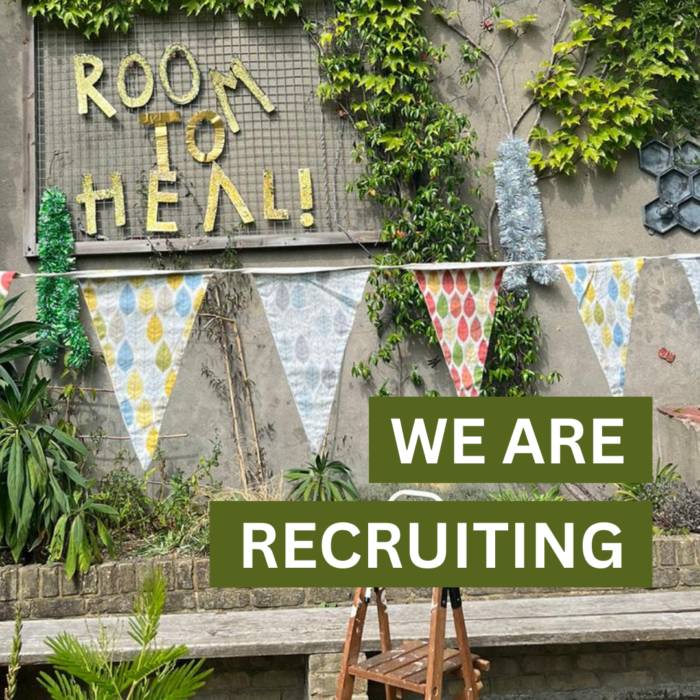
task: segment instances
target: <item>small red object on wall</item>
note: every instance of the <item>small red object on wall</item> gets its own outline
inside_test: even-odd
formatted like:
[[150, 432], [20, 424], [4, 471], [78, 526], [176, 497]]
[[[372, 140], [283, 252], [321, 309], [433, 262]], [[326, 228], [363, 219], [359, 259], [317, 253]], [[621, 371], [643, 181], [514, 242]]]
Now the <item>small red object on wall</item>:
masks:
[[659, 349], [658, 354], [659, 358], [666, 361], [670, 364], [674, 362], [676, 358], [675, 353], [663, 347]]

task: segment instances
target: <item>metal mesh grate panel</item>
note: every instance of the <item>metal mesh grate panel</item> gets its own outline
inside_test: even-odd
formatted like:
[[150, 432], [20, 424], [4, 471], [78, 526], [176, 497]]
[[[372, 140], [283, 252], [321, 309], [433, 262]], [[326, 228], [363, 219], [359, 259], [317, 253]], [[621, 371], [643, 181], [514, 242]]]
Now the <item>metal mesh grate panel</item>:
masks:
[[[353, 181], [362, 167], [351, 160], [354, 132], [350, 123], [329, 107], [322, 107], [316, 95], [319, 78], [316, 50], [297, 18], [281, 22], [240, 20], [231, 14], [218, 19], [186, 17], [182, 12], [160, 17], [140, 17], [126, 36], [113, 34], [92, 43], [58, 25], [37, 21], [35, 34], [37, 137], [37, 192], [49, 186], [59, 186], [67, 193], [77, 241], [123, 241], [161, 238], [169, 234], [146, 233], [148, 174], [156, 168], [154, 131], [139, 124], [138, 113], [179, 110], [182, 122], [168, 126], [171, 169], [178, 171], [177, 186], [161, 184], [162, 191], [178, 191], [179, 203], [159, 205], [159, 220], [178, 222], [179, 237], [261, 235], [275, 236], [320, 236], [331, 233], [378, 231], [382, 219], [376, 208], [346, 191], [346, 184]], [[255, 218], [255, 223], [244, 225], [225, 194], [221, 193], [215, 230], [207, 235], [202, 231], [212, 165], [196, 162], [186, 150], [185, 136], [186, 123], [194, 112], [208, 108], [223, 116], [208, 75], [211, 68], [226, 74], [235, 54], [276, 106], [274, 114], [266, 113], [244, 84], [226, 92], [241, 130], [237, 135], [226, 128], [226, 147], [217, 162], [233, 182]], [[165, 49], [174, 43], [186, 46], [196, 58], [202, 76], [199, 96], [189, 105], [174, 105], [167, 97], [158, 76], [158, 65]], [[97, 237], [85, 234], [85, 208], [77, 203], [83, 173], [92, 173], [95, 189], [108, 188], [112, 171], [122, 172], [126, 207], [126, 226], [116, 227], [112, 202], [97, 202]], [[154, 96], [144, 108], [128, 109], [120, 101], [116, 85], [120, 61], [132, 52], [144, 55], [155, 75]], [[95, 54], [104, 62], [104, 72], [96, 86], [118, 112], [110, 119], [90, 100], [88, 115], [79, 115], [72, 56], [82, 53]], [[267, 168], [275, 173], [276, 207], [289, 209], [290, 221], [265, 221], [263, 214], [263, 173]], [[302, 228], [298, 169], [310, 168], [314, 192], [314, 226]], [[174, 92], [187, 93], [191, 78], [187, 61], [182, 57], [170, 60], [168, 72]], [[204, 153], [210, 149], [214, 130], [204, 121], [197, 130], [197, 144]], [[137, 96], [144, 86], [141, 70], [127, 72], [127, 90]], [[326, 9], [321, 1], [304, 6], [308, 17], [322, 22]]]

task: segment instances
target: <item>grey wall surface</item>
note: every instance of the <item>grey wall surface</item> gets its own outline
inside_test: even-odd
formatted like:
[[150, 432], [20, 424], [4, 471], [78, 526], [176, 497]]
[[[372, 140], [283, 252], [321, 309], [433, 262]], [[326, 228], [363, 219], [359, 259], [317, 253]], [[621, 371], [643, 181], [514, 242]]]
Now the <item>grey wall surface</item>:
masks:
[[[637, 168], [636, 153], [630, 151], [613, 174], [581, 170], [577, 177], [548, 180], [541, 184], [550, 258], [564, 258], [651, 255], [700, 251], [697, 239], [682, 231], [651, 237], [642, 226], [640, 208], [655, 196], [655, 182]], [[639, 283], [629, 356], [627, 394], [653, 396], [656, 405], [692, 405], [698, 402], [697, 386], [700, 374], [700, 321], [689, 285], [677, 262], [649, 262]], [[238, 471], [228, 406], [202, 376], [203, 363], [221, 376], [224, 370], [216, 348], [204, 337], [190, 342], [161, 434], [188, 433], [188, 438], [163, 441], [169, 467], [191, 470], [218, 435], [225, 449], [219, 478], [235, 485]], [[263, 448], [269, 467], [276, 472], [301, 463], [309, 457], [306, 441], [257, 295], [252, 292], [239, 320]], [[21, 4], [0, 4], [0, 55], [5, 69], [0, 75], [3, 111], [0, 117], [0, 245], [2, 268], [29, 271], [34, 264], [22, 257], [22, 200], [21, 167], [22, 89], [20, 80]], [[551, 288], [534, 290], [535, 307], [542, 319], [543, 339], [542, 370], [562, 372], [562, 381], [547, 391], [548, 395], [608, 396], [608, 388], [578, 316], [573, 296], [563, 281]], [[377, 344], [375, 332], [361, 306], [349, 344], [328, 437], [334, 455], [350, 464], [362, 481], [366, 478], [368, 454], [367, 397], [387, 378], [392, 393], [413, 391], [393, 366], [378, 369], [374, 388], [351, 376], [351, 363], [364, 359]], [[508, 129], [498, 102], [493, 73], [484, 66], [481, 81], [468, 89], [459, 83], [459, 42], [455, 35], [426, 14], [425, 23], [434, 40], [447, 45], [450, 57], [440, 68], [436, 89], [458, 109], [468, 113], [480, 139], [480, 167], [486, 170]], [[537, 8], [541, 20], [511, 49], [504, 64], [504, 83], [511, 113], [517, 116], [529, 100], [523, 86], [549, 54], [560, 5], [558, 1], [519, 0], [508, 4], [508, 16], [519, 17]], [[239, 254], [242, 265], [274, 265], [345, 264], [369, 259], [359, 247], [246, 251]], [[655, 443], [662, 460], [677, 462], [685, 475], [694, 479], [700, 476], [697, 433], [660, 415], [655, 415]], [[108, 436], [126, 435], [113, 395], [100, 393], [81, 414], [86, 433], [98, 427]], [[435, 348], [409, 347], [402, 352], [405, 368], [417, 360], [433, 386], [449, 396], [452, 386], [443, 363], [431, 371], [424, 362], [438, 353]], [[153, 261], [147, 257], [81, 258], [80, 267], [149, 267]], [[109, 470], [118, 451], [128, 450], [128, 441], [103, 441], [97, 460], [99, 470]], [[460, 9], [468, 25], [478, 28], [480, 3], [453, 0], [450, 9]], [[483, 222], [492, 203], [492, 183], [487, 174], [480, 179], [486, 196], [475, 204]], [[17, 281], [13, 291], [25, 291], [24, 306], [29, 314], [34, 306], [33, 281]], [[87, 386], [110, 387], [104, 368], [98, 367], [83, 381]], [[657, 358], [658, 349], [663, 345], [678, 355], [672, 366]], [[503, 50], [507, 38], [495, 34], [487, 37], [495, 54]], [[192, 265], [207, 264], [212, 257], [193, 258]], [[91, 328], [92, 347], [99, 348]]]

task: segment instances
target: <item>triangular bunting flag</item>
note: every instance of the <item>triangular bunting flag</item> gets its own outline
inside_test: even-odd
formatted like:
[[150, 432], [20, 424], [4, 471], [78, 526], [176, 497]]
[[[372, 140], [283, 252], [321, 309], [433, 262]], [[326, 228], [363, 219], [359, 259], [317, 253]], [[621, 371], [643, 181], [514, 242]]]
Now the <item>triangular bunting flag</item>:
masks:
[[692, 289], [698, 310], [700, 314], [700, 259], [694, 258], [680, 259], [680, 261], [685, 271], [688, 281]]
[[82, 280], [81, 285], [112, 381], [117, 400], [134, 449], [144, 470], [150, 465], [158, 442], [162, 421], [198, 311], [205, 294], [209, 278], [201, 274], [174, 274], [169, 276]]
[[578, 309], [613, 396], [623, 396], [626, 374], [627, 353], [634, 310], [634, 302], [637, 282], [644, 264], [643, 258], [591, 263], [562, 264], [561, 269], [578, 303]]
[[417, 270], [416, 278], [424, 297], [458, 396], [479, 396], [483, 373], [483, 368], [486, 361], [503, 272], [503, 268], [480, 268], [469, 270], [454, 269], [425, 272]]
[[0, 271], [0, 296], [7, 299], [12, 281], [17, 274], [15, 271]]
[[325, 436], [347, 343], [353, 324], [357, 306], [362, 296], [369, 272], [365, 270], [341, 270], [332, 272], [294, 274], [263, 274], [254, 276], [280, 358], [312, 452], [319, 453]]

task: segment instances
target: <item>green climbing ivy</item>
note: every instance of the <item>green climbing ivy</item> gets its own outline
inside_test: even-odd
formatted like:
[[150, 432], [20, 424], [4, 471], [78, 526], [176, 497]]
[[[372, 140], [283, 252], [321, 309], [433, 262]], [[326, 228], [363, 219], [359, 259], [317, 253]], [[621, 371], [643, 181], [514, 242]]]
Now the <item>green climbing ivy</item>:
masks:
[[230, 9], [240, 17], [252, 17], [258, 13], [270, 18], [275, 19], [291, 15], [299, 15], [301, 8], [301, 0], [179, 0], [171, 3], [170, 0], [37, 0], [28, 3], [28, 11], [32, 17], [42, 17], [48, 20], [60, 21], [68, 28], [76, 28], [87, 38], [94, 38], [106, 31], [128, 32], [135, 18], [144, 14], [164, 14], [173, 10], [183, 11], [189, 16], [196, 16], [205, 13], [219, 15]]
[[[380, 203], [387, 213], [381, 236], [387, 244], [386, 252], [375, 257], [378, 264], [389, 266], [421, 262], [464, 261], [474, 259], [480, 230], [471, 207], [462, 201], [466, 165], [476, 154], [476, 137], [466, 117], [434, 96], [431, 84], [435, 76], [435, 67], [444, 57], [444, 49], [431, 44], [419, 23], [424, 2], [385, 0], [341, 0], [336, 3], [337, 15], [319, 34], [320, 60], [325, 79], [320, 89], [321, 99], [336, 101], [363, 137], [354, 154], [367, 168], [352, 186], [360, 198]], [[369, 378], [378, 362], [390, 363], [398, 346], [413, 336], [426, 337], [433, 343], [438, 342], [420, 291], [411, 272], [387, 270], [371, 274], [372, 291], [367, 296], [369, 315], [383, 339], [379, 350], [353, 368], [356, 375]], [[409, 376], [413, 383], [421, 386], [423, 379], [415, 366]]]
[[492, 332], [492, 343], [484, 370], [484, 379], [481, 390], [481, 396], [506, 396], [519, 397], [537, 394], [538, 387], [542, 385], [551, 385], [560, 379], [561, 375], [556, 371], [545, 375], [535, 369], [539, 362], [541, 330], [539, 316], [529, 314], [530, 294], [521, 295], [502, 291], [500, 295]]
[[698, 127], [700, 119], [697, 109], [699, 103], [698, 38], [700, 34], [700, 3], [696, 0], [605, 0], [601, 2], [577, 4], [582, 15], [571, 23], [566, 38], [554, 47], [554, 57], [528, 85], [540, 107], [557, 121], [553, 129], [539, 124], [532, 130], [531, 138], [542, 149], [533, 153], [533, 164], [541, 171], [574, 173], [579, 162], [614, 169], [623, 152], [631, 146], [638, 146], [654, 131], [670, 127]]
[[[476, 154], [476, 137], [467, 117], [436, 97], [431, 86], [437, 66], [445, 57], [445, 49], [431, 43], [420, 24], [426, 0], [335, 0], [335, 15], [323, 23], [304, 23], [318, 44], [320, 65], [324, 78], [319, 90], [320, 98], [338, 104], [340, 116], [352, 122], [360, 137], [353, 156], [365, 165], [365, 172], [350, 187], [362, 199], [381, 205], [386, 214], [381, 235], [387, 246], [374, 260], [384, 266], [474, 259], [481, 230], [471, 206], [464, 201], [465, 192], [477, 198], [480, 190], [467, 186], [465, 177]], [[245, 18], [258, 14], [273, 18], [302, 15], [303, 5], [295, 0], [180, 0], [172, 6], [168, 0], [38, 0], [29, 4], [29, 12], [78, 28], [88, 38], [108, 30], [126, 32], [138, 13], [164, 13], [175, 7], [191, 15], [232, 11]], [[394, 270], [373, 272], [367, 297], [368, 313], [381, 338], [380, 348], [353, 368], [354, 375], [369, 379], [377, 364], [393, 362], [402, 343], [417, 338], [437, 345], [437, 338], [413, 273]], [[533, 393], [535, 374], [528, 368], [538, 360], [537, 336], [530, 334], [539, 321], [527, 315], [527, 300], [511, 299], [498, 306], [507, 309], [511, 334], [506, 353], [496, 340], [484, 379], [484, 390], [488, 395]], [[416, 386], [424, 386], [424, 377], [414, 364], [407, 377]], [[379, 394], [388, 394], [387, 386], [380, 387]]]
[[[41, 348], [42, 359], [51, 364], [56, 363], [63, 348], [66, 352], [66, 365], [72, 369], [83, 369], [90, 361], [90, 345], [80, 321], [80, 312], [78, 288], [74, 280], [66, 278], [43, 277], [37, 279], [37, 320], [43, 325], [39, 336], [47, 341]], [[38, 240], [39, 272], [58, 273], [69, 272], [74, 269], [74, 241], [65, 194], [55, 187], [44, 192], [40, 204], [37, 230]]]

